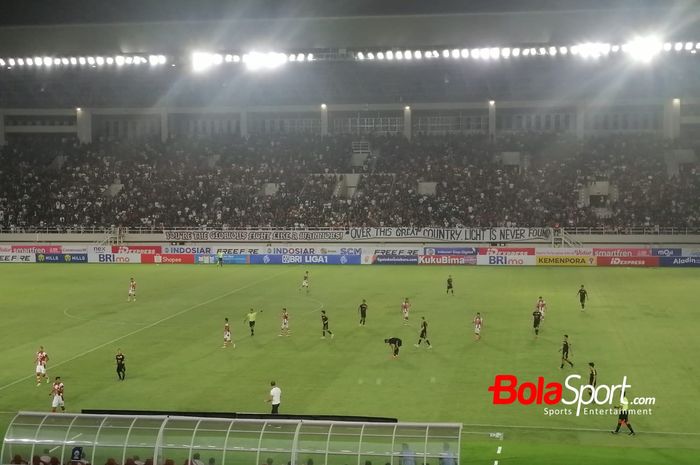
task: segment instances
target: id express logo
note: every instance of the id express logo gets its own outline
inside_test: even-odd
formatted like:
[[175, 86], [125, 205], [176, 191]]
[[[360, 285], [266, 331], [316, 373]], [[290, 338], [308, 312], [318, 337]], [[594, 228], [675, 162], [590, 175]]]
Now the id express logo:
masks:
[[[582, 407], [592, 404], [599, 405], [610, 405], [614, 402], [621, 404], [624, 392], [632, 386], [626, 382], [628, 377], [624, 376], [620, 384], [612, 385], [601, 384], [596, 387], [588, 384], [580, 384], [581, 376], [577, 374], [572, 374], [565, 379], [564, 384], [557, 382], [545, 383], [544, 377], [538, 377], [536, 383], [530, 382], [525, 382], [519, 385], [517, 377], [513, 375], [496, 375], [493, 385], [487, 389], [493, 393], [493, 405], [507, 405], [517, 402], [523, 405], [529, 405], [533, 404], [540, 405], [545, 404], [551, 406], [561, 403], [566, 406], [576, 406], [576, 416], [580, 415]], [[648, 400], [654, 398], [643, 398], [648, 403], [655, 403]]]

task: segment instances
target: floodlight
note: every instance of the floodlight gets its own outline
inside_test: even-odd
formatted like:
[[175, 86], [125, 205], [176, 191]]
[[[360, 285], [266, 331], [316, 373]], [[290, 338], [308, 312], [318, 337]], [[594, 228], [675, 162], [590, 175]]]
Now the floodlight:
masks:
[[382, 60], [386, 57], [384, 57], [384, 53], [382, 52], [378, 52], [377, 54], [377, 58], [378, 60]]
[[386, 59], [389, 60], [393, 60], [394, 56], [394, 55], [393, 51], [390, 50], [386, 52]]
[[44, 57], [43, 60], [43, 64], [48, 67], [52, 66], [53, 62], [53, 60], [49, 57]]
[[128, 65], [133, 64], [133, 57], [129, 56], [125, 57], [125, 65], [126, 63]]
[[481, 58], [485, 59], [489, 59], [490, 57], [490, 50], [487, 48], [481, 48], [480, 51]]
[[238, 55], [234, 54], [233, 57], [233, 62], [235, 63], [239, 63], [241, 61], [241, 57]]
[[532, 47], [531, 49], [530, 47], [530, 54], [531, 56], [535, 56], [537, 53], [537, 52], [536, 48]]
[[325, 110], [326, 108], [327, 110], [327, 105], [324, 103], [321, 104], [321, 109]]
[[105, 59], [107, 65], [113, 65], [114, 63], [114, 58], [110, 56]]
[[125, 62], [125, 58], [122, 56], [116, 56], [116, 57], [115, 61], [117, 66], [123, 66]]
[[519, 47], [518, 49], [517, 47], [512, 49], [512, 54], [515, 58], [516, 57], [520, 56], [521, 51]]
[[445, 49], [442, 52], [442, 57], [445, 58], [449, 58], [450, 54], [449, 50]]
[[159, 65], [163, 65], [166, 64], [167, 60], [167, 57], [164, 55], [157, 55], [157, 60]]
[[53, 64], [59, 66], [57, 65], [61, 65], [61, 59], [59, 58], [54, 58], [53, 60]]
[[81, 65], [85, 65], [87, 61], [85, 57], [79, 57], [78, 59], [78, 63]]
[[[356, 55], [356, 58], [361, 61], [365, 59], [364, 53], [360, 52], [359, 51]], [[291, 59], [293, 55], [291, 55], [290, 57]], [[291, 61], [293, 61], [292, 59]]]
[[686, 42], [684, 48], [687, 51], [689, 51], [693, 49], [694, 45], [692, 42]]
[[493, 100], [489, 100], [489, 106], [493, 106], [495, 105], [495, 101]]
[[559, 54], [563, 55], [567, 55], [569, 50], [568, 47], [564, 46], [560, 46], [562, 47], [559, 47]]
[[662, 42], [656, 36], [650, 36], [646, 37], [635, 37], [630, 41], [623, 45], [623, 51], [630, 56], [633, 60], [645, 63], [650, 62], [663, 48]]
[[4, 67], [5, 65], [6, 67], [6, 63], [4, 59], [0, 58], [0, 66]]
[[674, 45], [674, 49], [675, 51], [679, 51], [682, 50], [683, 47], [683, 43], [681, 42], [676, 42]]
[[422, 52], [419, 50], [418, 50], [414, 52], [414, 58], [419, 60], [422, 59]]
[[78, 61], [76, 57], [70, 57], [69, 60], [70, 64], [73, 65], [77, 65]]
[[[207, 52], [193, 52], [191, 58], [193, 71], [197, 72], [201, 72], [206, 70], [210, 68], [213, 63], [211, 54]], [[136, 65], [137, 61], [134, 62]]]
[[404, 107], [405, 112], [406, 111], [410, 111], [410, 105], [409, 107], [408, 105]]
[[439, 54], [437, 50], [432, 50], [431, 54], [432, 56], [432, 58], [438, 58], [439, 56]]
[[367, 59], [370, 60], [374, 60], [375, 56], [374, 57], [374, 53], [370, 52], [367, 55]]
[[477, 59], [481, 58], [481, 54], [479, 49], [472, 49], [470, 53], [470, 56], [475, 59]]
[[27, 58], [26, 60], [26, 64], [29, 66], [33, 66], [34, 63], [32, 58]]
[[306, 58], [305, 54], [301, 53], [297, 54], [297, 61], [300, 62], [304, 62]]
[[489, 50], [489, 54], [490, 58], [495, 59], [499, 59], [501, 55], [501, 51], [500, 48], [496, 47], [494, 47]]
[[[290, 54], [288, 58], [288, 61], [292, 62], [296, 62], [296, 55], [294, 54]], [[359, 57], [358, 58], [359, 60]]]
[[76, 107], [76, 111], [79, 112], [83, 111], [82, 110], [81, 107]]
[[315, 57], [313, 53], [308, 53], [306, 57], [307, 61], [314, 61], [315, 59]]
[[398, 60], [402, 60], [403, 58], [403, 52], [401, 51], [397, 51], [395, 55], [395, 58]]
[[64, 57], [62, 58], [61, 59], [61, 64], [63, 65], [67, 65], [65, 66], [69, 65], [69, 59], [65, 57]]
[[413, 55], [411, 51], [410, 50], [406, 50], [405, 52], [404, 50], [404, 58], [407, 60], [411, 60], [413, 57]]
[[[223, 56], [220, 54], [216, 53], [211, 55], [211, 60], [214, 65], [221, 65], [223, 62]], [[157, 57], [154, 57], [154, 61], [152, 63], [149, 56], [149, 63], [154, 64], [158, 64]]]
[[[611, 52], [614, 53], [618, 53], [621, 49], [621, 46], [616, 44], [611, 46]], [[622, 47], [624, 47], [624, 43], [623, 45]]]
[[501, 49], [501, 56], [506, 59], [510, 57], [512, 52], [510, 48], [506, 47]]
[[550, 46], [548, 50], [549, 54], [552, 56], [556, 56], [558, 51], [556, 47], [552, 46]]
[[538, 54], [540, 55], [544, 55], [548, 52], [547, 51], [544, 47], [540, 47], [538, 50]]
[[451, 52], [450, 56], [454, 59], [456, 59], [460, 57], [460, 51], [457, 49], [453, 49]]
[[39, 57], [35, 56], [33, 59], [34, 65], [39, 66], [41, 66], [43, 63], [43, 61], [41, 57]]
[[243, 56], [243, 60], [248, 70], [255, 71], [262, 69], [273, 69], [285, 64], [288, 60], [287, 55], [283, 53], [271, 52], [266, 53], [256, 52], [252, 52]]
[[24, 66], [25, 62], [23, 58], [17, 58], [17, 62], [18, 66]]
[[530, 54], [530, 50], [529, 48], [525, 48], [522, 52], [523, 56], [529, 56]]
[[95, 59], [95, 63], [99, 66], [103, 65], [105, 61], [104, 62], [104, 57], [98, 56]]

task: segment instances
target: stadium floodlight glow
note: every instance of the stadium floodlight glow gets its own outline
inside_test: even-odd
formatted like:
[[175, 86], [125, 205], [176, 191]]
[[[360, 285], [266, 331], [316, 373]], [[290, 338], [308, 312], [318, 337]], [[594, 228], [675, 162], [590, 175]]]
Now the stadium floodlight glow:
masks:
[[104, 65], [105, 61], [104, 57], [100, 56], [97, 56], [95, 59], [95, 63], [99, 66], [100, 66]]
[[453, 49], [451, 52], [451, 57], [454, 59], [458, 59], [460, 56], [460, 51], [457, 49]]
[[397, 51], [395, 54], [395, 58], [398, 60], [402, 60], [403, 58], [403, 52], [401, 51]]
[[406, 111], [410, 111], [411, 107], [410, 109], [410, 105], [409, 107], [408, 105], [404, 107], [405, 112]]
[[27, 66], [33, 66], [34, 63], [32, 58], [26, 58], [26, 62]]
[[538, 50], [538, 54], [541, 55], [545, 55], [547, 54], [547, 50], [543, 47], [540, 47]]
[[693, 49], [694, 45], [694, 43], [690, 42], [686, 42], [684, 48], [684, 50], [689, 51]]
[[674, 50], [678, 52], [679, 51], [681, 51], [683, 47], [683, 43], [681, 42], [676, 42], [674, 45]]
[[105, 59], [106, 64], [109, 65], [113, 65], [114, 63], [114, 58], [110, 56]]
[[384, 53], [382, 52], [378, 52], [377, 54], [377, 58], [378, 60], [382, 60], [386, 57], [384, 57]]
[[129, 65], [133, 64], [133, 57], [129, 56], [128, 56], [124, 58], [125, 64]]
[[17, 58], [17, 62], [18, 66], [24, 66], [25, 62], [23, 58]]
[[69, 60], [70, 64], [73, 65], [77, 65], [78, 61], [76, 57], [70, 57]]
[[537, 49], [533, 47], [531, 48], [530, 49], [530, 54], [531, 56], [535, 56], [537, 53]]
[[321, 104], [321, 109], [325, 110], [326, 108], [327, 110], [327, 105], [324, 103]]
[[461, 58], [469, 58], [470, 54], [468, 49], [461, 49], [460, 54]]
[[78, 57], [78, 63], [81, 65], [85, 65], [87, 62], [86, 58], [84, 57]]
[[624, 45], [623, 43], [623, 46], [616, 44], [611, 46], [611, 52], [614, 53], [618, 53]]
[[273, 52], [251, 52], [243, 56], [243, 61], [247, 69], [251, 71], [275, 69], [287, 63], [288, 59], [287, 55], [283, 53]]
[[[288, 61], [292, 62], [296, 62], [296, 55], [294, 54], [290, 54], [288, 58]], [[364, 57], [360, 58], [359, 55], [357, 58], [360, 60], [364, 59], [362, 58]]]
[[422, 52], [419, 50], [415, 50], [413, 54], [413, 58], [419, 60], [423, 58]]
[[[361, 61], [365, 59], [364, 53], [363, 52], [359, 52], [356, 54], [356, 58]], [[290, 59], [292, 56], [294, 55], [290, 55]], [[292, 59], [291, 61], [293, 61]]]
[[479, 49], [472, 49], [470, 53], [470, 55], [473, 59], [477, 59], [477, 60], [481, 58], [481, 53]]
[[522, 52], [523, 56], [529, 56], [530, 54], [530, 50], [529, 48], [525, 48]]
[[235, 54], [233, 56], [233, 62], [236, 63], [240, 63], [241, 59], [241, 57], [239, 55]]
[[450, 54], [450, 51], [446, 49], [445, 48], [442, 52], [442, 57], [445, 58], [449, 58]]
[[437, 50], [432, 50], [432, 58], [439, 58], [440, 55], [439, 54]]
[[117, 66], [123, 66], [125, 63], [125, 58], [122, 56], [118, 55], [115, 59], [115, 62]]
[[385, 55], [387, 60], [392, 60], [394, 59], [394, 55], [393, 51], [390, 50], [385, 53]]
[[4, 67], [5, 65], [6, 67], [6, 63], [4, 59], [0, 58], [0, 66]]
[[298, 62], [304, 62], [306, 59], [306, 55], [302, 53], [298, 53], [296, 59]]
[[61, 63], [62, 63], [60, 58], [54, 58], [53, 60], [53, 64], [59, 66], [57, 65], [61, 65]]
[[490, 58], [495, 59], [499, 59], [501, 55], [501, 51], [500, 48], [496, 47], [494, 47], [489, 50], [489, 54]]
[[553, 46], [550, 46], [548, 50], [549, 55], [554, 56], [556, 56], [558, 52], [557, 48]]
[[483, 48], [479, 50], [481, 58], [484, 59], [489, 59], [490, 57], [490, 50], [487, 48]]
[[163, 65], [167, 63], [167, 57], [164, 55], [157, 55], [157, 61], [159, 65]]
[[374, 60], [375, 58], [374, 53], [370, 52], [367, 55], [367, 59], [370, 60]]
[[413, 54], [412, 51], [408, 50], [407, 50], [405, 51], [404, 52], [404, 58], [407, 60], [411, 60], [413, 58]]
[[562, 55], [567, 55], [569, 50], [568, 47], [564, 46], [560, 46], [562, 47], [559, 47], [559, 54]]
[[33, 56], [33, 61], [35, 66], [39, 66], [43, 65], [43, 61], [41, 57], [39, 57], [35, 56], [34, 58]]
[[43, 60], [43, 64], [48, 67], [52, 66], [53, 62], [53, 60], [49, 57], [44, 57]]
[[[226, 54], [224, 57], [224, 61], [227, 63], [231, 63], [233, 61], [233, 57], [232, 54]], [[291, 59], [292, 55], [290, 55], [290, 61], [294, 61]]]
[[521, 53], [521, 49], [516, 47], [512, 49], [512, 56], [517, 57], [519, 57]]
[[192, 64], [192, 68], [194, 72], [202, 72], [210, 68], [213, 64], [213, 58], [211, 53], [205, 52], [199, 52], [197, 51], [192, 53], [191, 58]]
[[627, 54], [632, 59], [644, 63], [648, 63], [653, 60], [654, 57], [660, 53], [663, 47], [661, 40], [654, 36], [650, 36], [646, 37], [636, 37], [623, 45], [623, 52]]
[[489, 105], [490, 106], [495, 106], [495, 100], [490, 100], [488, 101]]
[[308, 53], [306, 56], [306, 60], [309, 61], [314, 61], [315, 59], [315, 57], [313, 53]]
[[511, 49], [507, 47], [505, 47], [501, 49], [500, 53], [503, 58], [508, 59], [511, 55]]
[[61, 64], [66, 66], [69, 65], [69, 61], [68, 58], [64, 57], [62, 58], [61, 59]]
[[[221, 54], [215, 53], [216, 54], [212, 54], [211, 59], [213, 64], [216, 65], [221, 65], [223, 62], [223, 57]], [[152, 57], [155, 59], [151, 60], [151, 57], [149, 57], [149, 63], [152, 65], [158, 64], [158, 60], [157, 57]]]

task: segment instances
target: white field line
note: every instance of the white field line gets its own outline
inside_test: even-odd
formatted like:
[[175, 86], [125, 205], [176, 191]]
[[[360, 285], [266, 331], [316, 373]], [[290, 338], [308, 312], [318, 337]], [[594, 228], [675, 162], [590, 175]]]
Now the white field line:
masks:
[[[59, 363], [52, 365], [52, 368], [58, 367], [73, 361], [98, 350], [158, 325], [198, 308], [209, 304], [224, 298], [248, 288], [252, 287], [275, 278], [283, 274], [291, 272], [291, 269], [248, 284], [232, 290], [203, 302], [194, 305], [135, 330], [89, 349]], [[34, 377], [36, 375], [28, 375], [0, 387], [1, 391]]]
[[[528, 425], [511, 425], [479, 424], [463, 424], [464, 427], [495, 428], [529, 429], [530, 430], [559, 431], [565, 431], [596, 432], [607, 432], [611, 429], [580, 428], [558, 427], [552, 427]], [[639, 434], [671, 435], [700, 436], [700, 432], [679, 432], [657, 431], [643, 431]]]

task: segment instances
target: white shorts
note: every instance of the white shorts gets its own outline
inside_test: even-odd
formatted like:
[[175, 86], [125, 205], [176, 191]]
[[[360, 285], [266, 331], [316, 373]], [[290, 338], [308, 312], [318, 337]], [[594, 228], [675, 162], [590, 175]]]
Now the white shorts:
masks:
[[303, 281], [302, 283], [302, 287], [309, 287], [309, 285], [308, 281]]
[[231, 341], [231, 334], [228, 330], [227, 332], [224, 332], [224, 341], [229, 342]]
[[474, 328], [474, 333], [478, 335], [480, 334], [481, 328], [482, 327], [478, 326]]
[[46, 373], [46, 368], [44, 365], [40, 364], [39, 363], [36, 367], [36, 373], [39, 374], [45, 375]]
[[289, 325], [288, 320], [283, 320], [281, 327], [283, 329], [288, 329]]
[[64, 405], [64, 401], [62, 397], [63, 396], [55, 395], [54, 395], [52, 403], [52, 407], [54, 408], [59, 407], [63, 407]]
[[409, 314], [409, 310], [404, 310], [406, 309], [402, 310], [403, 315], [406, 319], [407, 318]]
[[135, 290], [131, 290], [131, 288], [128, 292], [128, 295], [131, 296], [135, 295], [136, 291]]

